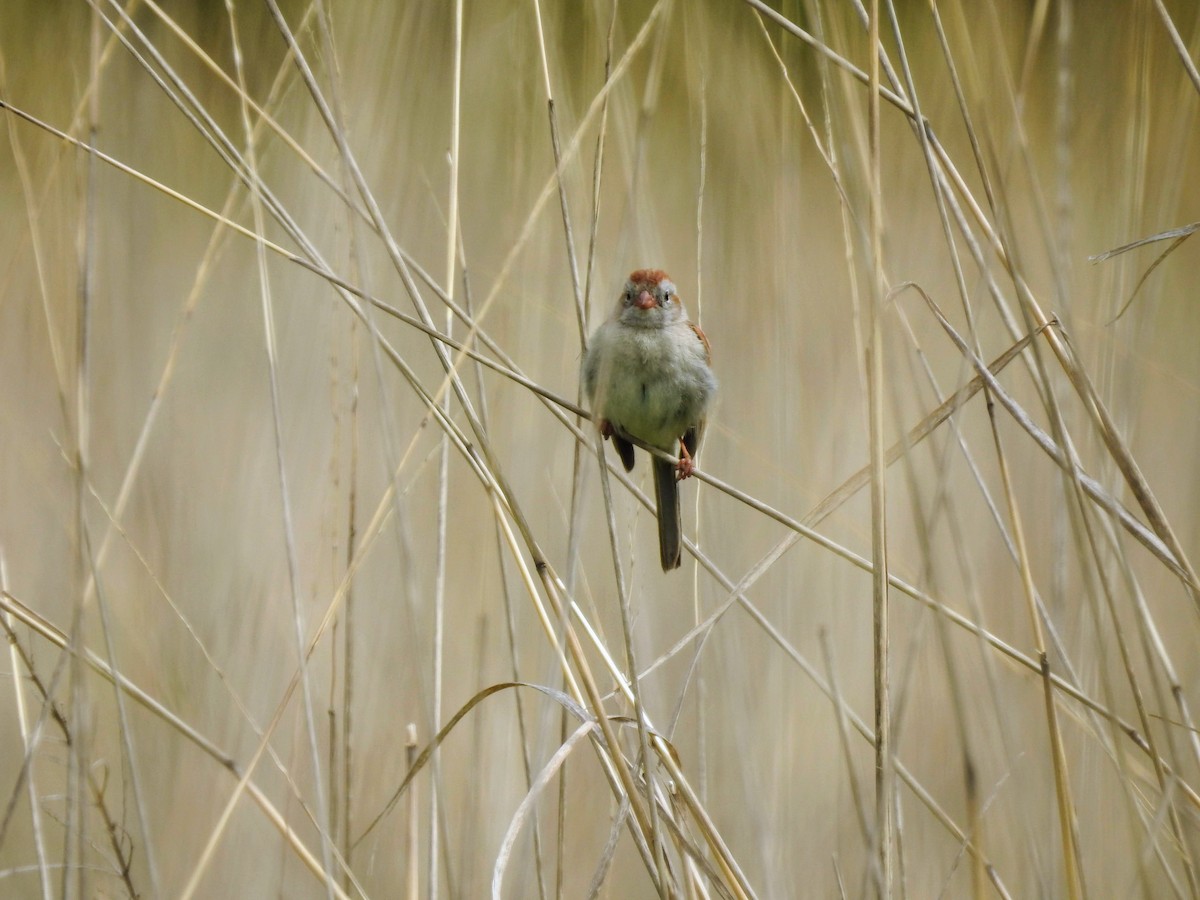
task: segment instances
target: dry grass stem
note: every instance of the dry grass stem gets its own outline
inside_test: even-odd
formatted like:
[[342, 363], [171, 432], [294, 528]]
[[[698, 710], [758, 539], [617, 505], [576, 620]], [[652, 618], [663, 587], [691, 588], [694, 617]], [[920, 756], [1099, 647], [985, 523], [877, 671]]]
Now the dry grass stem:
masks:
[[[1200, 896], [1200, 657], [1198, 329], [1194, 208], [1200, 200], [1200, 8], [1174, 0], [1092, 9], [1077, 3], [721, 2], [233, 3], [219, 17], [159, 0], [51, 5], [12, 0], [0, 41], [0, 596], [11, 688], [0, 693], [0, 894], [5, 896], [600, 897]], [[640, 447], [631, 473], [606, 453], [578, 384], [581, 354], [630, 270], [669, 270], [692, 319], [704, 322], [721, 388], [694, 477], [682, 485], [686, 573], [660, 574], [647, 476], [656, 449]]]

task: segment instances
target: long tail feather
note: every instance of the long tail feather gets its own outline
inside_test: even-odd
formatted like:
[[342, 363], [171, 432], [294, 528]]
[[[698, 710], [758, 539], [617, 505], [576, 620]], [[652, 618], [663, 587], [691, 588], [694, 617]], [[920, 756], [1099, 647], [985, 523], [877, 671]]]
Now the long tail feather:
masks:
[[681, 562], [681, 537], [682, 531], [680, 503], [674, 465], [656, 457], [652, 459], [657, 506], [661, 564], [665, 572], [679, 567]]

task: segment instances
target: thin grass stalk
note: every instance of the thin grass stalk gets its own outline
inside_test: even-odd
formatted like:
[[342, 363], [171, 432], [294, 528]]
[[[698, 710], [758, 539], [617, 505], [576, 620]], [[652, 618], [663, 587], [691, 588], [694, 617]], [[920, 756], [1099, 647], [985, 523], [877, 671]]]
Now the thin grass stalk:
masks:
[[[86, 529], [85, 487], [88, 469], [89, 348], [90, 312], [93, 290], [95, 245], [94, 236], [94, 156], [84, 163], [82, 213], [77, 225], [77, 293], [75, 309], [75, 372], [73, 400], [72, 492], [73, 515], [70, 538], [76, 594], [70, 633], [71, 649], [81, 649], [87, 602], [84, 594], [88, 568], [84, 536]], [[87, 895], [85, 852], [88, 842], [83, 783], [90, 764], [90, 755], [85, 672], [75, 653], [68, 656], [71, 729], [75, 739], [68, 745], [69, 752], [67, 777], [65, 866], [62, 890], [64, 898]], [[88, 108], [88, 145], [94, 147], [99, 126], [98, 96], [94, 93]], [[99, 32], [94, 14], [91, 22], [92, 52], [90, 57], [91, 77], [96, 77], [95, 37]]]
[[[42, 733], [48, 720], [52, 720], [58, 728], [68, 752], [73, 742], [70, 724], [52, 700], [60, 677], [66, 668], [57, 665], [50, 686], [43, 683], [34, 666], [33, 659], [21, 644], [17, 634], [13, 628], [13, 617], [6, 612], [0, 619], [13, 656], [20, 665], [13, 671], [24, 671], [28, 680], [40, 698], [42, 707], [30, 735], [22, 766], [0, 826], [0, 845], [16, 809], [17, 802], [26, 781], [31, 787], [33, 782], [34, 752], [42, 742]], [[102, 782], [94, 768], [87, 776], [92, 802], [103, 822], [111, 853], [112, 867], [131, 897], [138, 894], [132, 876], [132, 855], [134, 847], [126, 831], [117, 824], [110, 810], [106, 792], [107, 781]], [[43, 893], [53, 890], [48, 871], [43, 871]]]
[[575, 249], [575, 243], [565, 180], [563, 176], [563, 159], [555, 101], [551, 83], [542, 18], [539, 0], [533, 0], [535, 22], [546, 95], [547, 111], [564, 234], [568, 266], [571, 277], [577, 323], [581, 337], [586, 338], [587, 316], [584, 304], [583, 291]]
[[[500, 572], [499, 581], [502, 595], [512, 680], [519, 681], [521, 668], [518, 646], [515, 604], [509, 586], [508, 565], [503, 528], [498, 517], [494, 523], [497, 546], [497, 560]], [[527, 719], [521, 691], [513, 691], [522, 755], [522, 766], [526, 790], [531, 789], [533, 784], [532, 742], [528, 732]], [[541, 819], [536, 808], [532, 825], [534, 858], [540, 900], [546, 900], [545, 866]], [[485, 430], [490, 430], [488, 398], [484, 387], [483, 366], [475, 359], [476, 391], [480, 420]], [[471, 282], [460, 230], [459, 245], [463, 286], [464, 308], [469, 317], [473, 308]], [[562, 831], [564, 827], [563, 810], [560, 804], [559, 830], [559, 849], [565, 844]], [[565, 789], [564, 785], [560, 802], [565, 804]], [[565, 781], [565, 763], [560, 785]]]
[[[340, 649], [338, 623], [335, 623], [331, 634], [331, 655], [326, 712], [325, 735], [326, 743], [326, 765], [330, 778], [329, 798], [330, 820], [330, 839], [336, 847], [343, 841], [341, 811], [343, 804], [341, 792], [339, 753], [341, 748], [339, 740], [339, 723], [334, 699], [337, 694], [338, 653]], [[345, 890], [346, 884], [343, 878], [340, 886]]]
[[1184, 69], [1197, 93], [1200, 94], [1200, 73], [1173, 21], [1162, 0], [1154, 0], [1154, 6], [1170, 39], [1173, 48], [1176, 52]]
[[[698, 153], [698, 182], [696, 196], [696, 296], [697, 323], [703, 324], [704, 248], [704, 202], [708, 171], [708, 115], [707, 74], [702, 68], [700, 78], [700, 129]], [[695, 676], [696, 754], [696, 767], [698, 775], [698, 796], [707, 807], [709, 799], [708, 729], [709, 689], [708, 681], [703, 671], [697, 671]], [[700, 570], [695, 566], [692, 570], [692, 593], [693, 624], [698, 624], [701, 618]], [[695, 491], [693, 505], [693, 517], [696, 524], [697, 544], [704, 529], [701, 501], [702, 491]], [[689, 889], [693, 882], [692, 867], [689, 861], [685, 870]]]
[[[80, 386], [78, 413], [78, 442], [77, 471], [79, 491], [84, 492], [90, 475], [90, 433], [91, 379], [90, 350], [91, 308], [95, 291], [95, 268], [98, 251], [96, 236], [96, 163], [94, 157], [88, 157], [85, 210], [84, 282], [80, 366]], [[157, 868], [141, 786], [140, 766], [133, 742], [132, 731], [123, 696], [118, 689], [114, 697], [118, 721], [118, 733], [122, 755], [122, 769], [132, 795], [138, 831], [146, 856], [149, 880], [153, 891], [158, 891]], [[81, 605], [88, 606], [87, 590], [89, 583], [97, 583], [95, 599], [109, 663], [115, 670], [117, 665], [107, 598], [98, 585], [98, 573], [86, 517], [85, 497], [80, 493], [78, 537], [85, 567]], [[99, 80], [100, 29], [98, 17], [92, 16], [90, 54], [92, 79]], [[94, 147], [100, 124], [99, 92], [97, 89], [89, 106], [89, 143]], [[110, 836], [114, 834], [106, 803], [99, 807]], [[83, 859], [80, 855], [80, 871], [82, 880]]]
[[[581, 281], [575, 248], [575, 242], [564, 173], [561, 140], [548, 59], [542, 15], [539, 0], [533, 0], [534, 19], [547, 105], [547, 112], [567, 261], [571, 280], [581, 352], [586, 352], [588, 340], [588, 315], [587, 288]], [[579, 502], [583, 485], [583, 444], [575, 444], [568, 563], [568, 584], [573, 591], [578, 557], [582, 507]], [[602, 109], [602, 120], [593, 172], [593, 201], [590, 227], [587, 277], [589, 285], [594, 261], [603, 157], [604, 125], [607, 119], [608, 99], [606, 95]], [[557, 878], [560, 893], [564, 869], [566, 798], [565, 758], [558, 794], [559, 828]], [[666, 883], [666, 873], [653, 805], [650, 812], [656, 866], [660, 885]], [[646, 766], [647, 776], [653, 784], [643, 727], [639, 727], [641, 754]], [[616, 1], [610, 28], [605, 77], [606, 84], [611, 73], [612, 28], [615, 24]], [[566, 712], [560, 710], [560, 742], [566, 739]], [[621, 605], [624, 623], [627, 600], [622, 592]], [[629, 669], [632, 676], [638, 669], [631, 656]], [[582, 403], [582, 384], [576, 395]], [[539, 879], [539, 887], [544, 894], [544, 886]]]
[[[124, 694], [114, 686], [114, 702], [117, 710], [118, 730], [122, 756], [122, 773], [131, 791], [139, 838], [147, 861], [148, 879], [152, 891], [158, 893], [159, 883], [154, 846], [150, 838], [149, 816], [145, 803], [139, 757], [133, 739], [133, 734]], [[85, 526], [83, 533], [84, 544], [95, 586], [95, 601], [99, 616], [107, 661], [114, 671], [118, 669], [109, 604], [106, 591], [102, 589], [90, 538], [90, 530]], [[124, 832], [125, 826], [117, 827], [108, 812], [107, 804], [99, 804], [98, 808], [105, 820], [109, 835], [117, 835], [118, 831]], [[121, 843], [118, 835], [116, 843]]]
[[[25, 669], [15, 635], [13, 617], [6, 610], [0, 617], [9, 639], [9, 657], [17, 722], [23, 751], [28, 762], [26, 766], [26, 793], [30, 809], [30, 822], [42, 900], [51, 900], [52, 886], [47, 857], [40, 802], [35, 774], [35, 754], [39, 741], [40, 734], [29, 730], [29, 717], [20, 673]], [[0, 547], [0, 591], [8, 591], [8, 578], [5, 554]], [[0, 70], [0, 89], [3, 83], [3, 76]]]
[[[615, 812], [612, 816], [608, 837], [604, 846], [598, 855], [598, 863], [585, 895], [590, 900], [594, 900], [599, 896], [613, 859], [615, 857], [620, 837], [624, 829], [624, 823], [629, 814], [628, 798], [621, 797]], [[558, 896], [561, 896], [561, 877]]]
[[1055, 37], [1056, 64], [1055, 119], [1055, 135], [1056, 187], [1052, 233], [1057, 237], [1053, 240], [1054, 254], [1063, 272], [1059, 285], [1060, 294], [1059, 302], [1064, 310], [1071, 310], [1075, 284], [1073, 258], [1074, 232], [1072, 222], [1072, 213], [1075, 207], [1071, 176], [1073, 170], [1071, 137], [1072, 129], [1076, 122], [1075, 64], [1074, 44], [1076, 38], [1074, 0], [1062, 0], [1057, 6], [1057, 27]]
[[[587, 256], [585, 270], [583, 296], [584, 318], [585, 325], [590, 317], [593, 281], [601, 203], [601, 189], [608, 121], [610, 95], [606, 93], [601, 104], [593, 168], [592, 197]], [[613, 46], [619, 0], [612, 0], [612, 7], [607, 31], [603, 81], [606, 85], [613, 78]], [[582, 333], [586, 339], [586, 327]]]
[[[589, 337], [587, 327], [591, 312], [592, 289], [599, 227], [610, 95], [606, 94], [601, 106], [592, 175], [592, 193], [588, 233], [588, 244], [582, 295], [582, 313], [578, 323], [581, 357], [586, 351]], [[568, 570], [567, 589], [569, 594], [576, 595], [576, 577], [579, 569], [584, 507], [582, 502], [586, 469], [585, 460], [589, 449], [585, 441], [573, 441], [572, 446], [572, 491], [570, 503], [570, 530], [568, 538]], [[562, 898], [566, 871], [567, 773], [565, 760], [558, 784], [555, 898]], [[617, 809], [600, 865], [592, 880], [589, 895], [598, 890], [616, 849], [623, 822], [629, 811], [628, 799], [614, 799]], [[608, 84], [612, 76], [614, 34], [617, 21], [618, 0], [613, 0], [607, 33], [604, 67], [604, 84]], [[556, 138], [553, 143], [558, 177], [561, 185], [561, 154]], [[560, 742], [566, 738], [567, 724], [565, 712], [560, 712]], [[581, 378], [576, 388], [576, 401], [582, 407], [584, 390]], [[539, 882], [539, 887], [545, 900], [544, 886]], [[581, 426], [581, 419], [576, 419], [576, 427]], [[548, 68], [545, 78], [549, 86]]]
[[[59, 724], [68, 753], [72, 743], [71, 725], [66, 719], [71, 713], [69, 708], [64, 712], [49, 699], [56, 694], [60, 683], [64, 677], [70, 678], [70, 653], [60, 653], [54, 667], [47, 687], [43, 690], [43, 682], [34, 666], [30, 655], [22, 648], [16, 631], [10, 624], [13, 620], [24, 621], [19, 612], [6, 608], [2, 621], [7, 639], [21, 657], [24, 669], [29, 672], [29, 679], [42, 698], [41, 707], [31, 730], [34, 740], [30, 749], [26, 751], [12, 791], [7, 801], [3, 816], [0, 820], [0, 846], [6, 840], [9, 827], [15, 818], [22, 788], [34, 761], [34, 753], [40, 745], [45, 724], [51, 717]], [[72, 834], [64, 828], [64, 856]], [[67, 636], [63, 633], [63, 649], [67, 642]], [[64, 872], [70, 872], [64, 865]]]
[[[440, 442], [438, 484], [436, 567], [434, 594], [434, 623], [432, 668], [433, 686], [432, 713], [434, 728], [441, 728], [442, 708], [445, 626], [445, 593], [447, 556], [447, 531], [449, 515], [450, 439], [444, 434]], [[459, 230], [459, 182], [462, 80], [463, 1], [455, 0], [454, 17], [452, 70], [449, 193], [447, 205], [446, 264], [444, 286], [451, 300], [454, 296]], [[427, 882], [427, 896], [435, 900], [439, 895], [439, 830], [441, 794], [441, 773], [440, 756], [436, 753], [431, 760]], [[444, 329], [449, 335], [453, 330], [453, 315], [447, 308]], [[448, 392], [443, 399], [443, 411], [448, 419], [451, 411], [451, 398]]]
[[[354, 716], [356, 641], [357, 636], [353, 581], [347, 584], [342, 620], [343, 646], [343, 667], [341, 709], [340, 757], [343, 806], [341, 813], [342, 854], [349, 870], [353, 866], [351, 836], [353, 832]], [[351, 317], [349, 323], [350, 349], [350, 406], [348, 412], [350, 437], [349, 468], [347, 479], [346, 535], [345, 571], [349, 571], [357, 554], [357, 515], [359, 491], [358, 477], [360, 445], [359, 396], [360, 339], [357, 318]]]
[[[421, 870], [419, 842], [420, 832], [420, 817], [419, 794], [415, 787], [408, 794], [406, 808], [404, 835], [406, 861], [405, 894], [408, 900], [420, 900], [420, 874]], [[405, 755], [406, 770], [412, 770], [416, 760], [419, 746], [415, 724], [410, 722], [406, 727]]]
[[847, 705], [841, 693], [837, 679], [834, 652], [826, 629], [822, 628], [819, 633], [820, 644], [825, 667], [825, 678], [830, 690], [830, 697], [837, 724], [840, 750], [846, 767], [846, 777], [849, 785], [852, 805], [863, 843], [867, 850], [868, 863], [865, 874], [870, 880], [877, 895], [882, 893], [883, 885], [878, 855], [870, 852], [873, 842], [873, 827], [867, 801], [860, 783], [853, 760], [846, 715]]
[[[892, 791], [890, 632], [889, 628], [887, 509], [883, 444], [883, 376], [882, 309], [886, 293], [883, 268], [882, 245], [883, 224], [879, 90], [879, 53], [872, 52], [869, 72], [870, 86], [868, 110], [871, 262], [873, 292], [867, 319], [866, 375], [871, 469], [871, 516], [873, 624], [873, 654], [875, 707], [875, 851], [878, 855], [880, 870], [879, 897], [892, 898], [894, 889], [893, 849], [895, 844]], [[880, 47], [879, 0], [871, 0], [869, 44], [873, 48]]]
[[[444, 435], [439, 441], [438, 458], [435, 569], [431, 675], [433, 685], [431, 703], [431, 711], [434, 725], [440, 727], [443, 706], [446, 572], [448, 561], [447, 532], [451, 509], [449, 500], [450, 478], [450, 439]], [[427, 895], [435, 899], [439, 894], [438, 861], [441, 855], [438, 838], [441, 801], [441, 768], [439, 755], [435, 754], [431, 762], [431, 782], [428, 815], [429, 828], [427, 870]], [[441, 404], [447, 419], [451, 414], [451, 396], [449, 392], [442, 395]], [[453, 319], [447, 311], [446, 330], [449, 334], [453, 329]]]

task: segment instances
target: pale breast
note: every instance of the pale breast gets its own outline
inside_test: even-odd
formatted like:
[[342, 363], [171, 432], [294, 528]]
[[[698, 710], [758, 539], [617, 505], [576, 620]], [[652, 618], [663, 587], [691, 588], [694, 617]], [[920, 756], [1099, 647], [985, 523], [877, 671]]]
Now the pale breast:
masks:
[[701, 418], [717, 385], [706, 362], [704, 346], [691, 330], [681, 323], [679, 327], [660, 329], [625, 329], [618, 340], [615, 334], [605, 334], [595, 349], [594, 371], [588, 373], [594, 384], [594, 402], [602, 416], [627, 433], [665, 450], [674, 451], [679, 438]]

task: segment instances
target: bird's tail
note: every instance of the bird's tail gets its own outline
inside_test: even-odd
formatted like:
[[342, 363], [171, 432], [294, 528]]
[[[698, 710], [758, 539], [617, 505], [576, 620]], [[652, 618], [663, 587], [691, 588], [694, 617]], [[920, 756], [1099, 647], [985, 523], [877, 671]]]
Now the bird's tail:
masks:
[[676, 473], [676, 465], [654, 456], [652, 460], [657, 508], [661, 564], [665, 572], [679, 567], [681, 562], [681, 514]]

